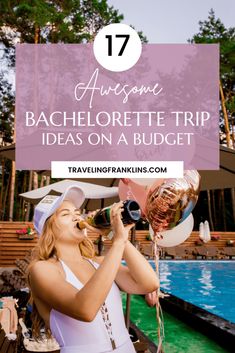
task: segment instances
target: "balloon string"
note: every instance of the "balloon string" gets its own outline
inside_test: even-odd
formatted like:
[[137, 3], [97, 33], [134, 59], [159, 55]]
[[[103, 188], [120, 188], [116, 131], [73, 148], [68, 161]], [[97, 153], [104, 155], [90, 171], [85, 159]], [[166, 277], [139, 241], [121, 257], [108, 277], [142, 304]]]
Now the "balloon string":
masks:
[[[160, 304], [159, 297], [160, 299], [160, 285], [157, 291], [156, 310], [156, 319], [158, 326], [157, 326], [158, 346], [157, 353], [163, 353], [163, 346], [162, 346], [164, 338], [164, 323], [162, 310]], [[156, 272], [157, 278], [160, 283], [159, 274], [159, 248], [157, 244], [157, 234], [154, 238], [154, 256]]]

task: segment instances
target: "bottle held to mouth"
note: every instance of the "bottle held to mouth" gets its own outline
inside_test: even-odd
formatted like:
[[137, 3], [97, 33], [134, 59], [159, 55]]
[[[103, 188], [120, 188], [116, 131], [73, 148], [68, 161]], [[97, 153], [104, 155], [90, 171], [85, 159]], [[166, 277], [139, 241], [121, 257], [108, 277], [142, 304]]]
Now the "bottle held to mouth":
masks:
[[[136, 201], [132, 200], [127, 200], [123, 202], [123, 210], [121, 215], [122, 217], [122, 221], [124, 225], [135, 223], [141, 218], [141, 212], [139, 204]], [[111, 207], [107, 207], [97, 211], [97, 213], [92, 217], [87, 217], [85, 221], [92, 226], [97, 228], [108, 229], [111, 227], [110, 220], [110, 213]], [[85, 228], [84, 221], [80, 221], [79, 223], [78, 221], [77, 227], [81, 229]]]

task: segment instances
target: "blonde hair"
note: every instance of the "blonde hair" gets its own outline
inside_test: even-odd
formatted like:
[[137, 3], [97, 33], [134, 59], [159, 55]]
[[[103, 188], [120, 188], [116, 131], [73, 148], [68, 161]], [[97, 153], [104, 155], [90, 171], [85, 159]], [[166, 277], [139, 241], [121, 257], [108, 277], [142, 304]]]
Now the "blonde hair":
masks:
[[[28, 267], [27, 275], [29, 288], [30, 288], [30, 270], [35, 262], [48, 260], [51, 258], [55, 258], [58, 262], [59, 258], [55, 244], [56, 242], [56, 237], [54, 229], [54, 225], [56, 225], [56, 214], [53, 214], [45, 223], [42, 234], [40, 237], [37, 245], [34, 249], [32, 255], [32, 260]], [[40, 329], [45, 328], [45, 332], [47, 337], [49, 338], [51, 337], [51, 333], [50, 329], [45, 327], [44, 321], [40, 315], [34, 302], [32, 291], [31, 290], [29, 302], [32, 306], [32, 312], [31, 316], [32, 322], [32, 335], [37, 341], [40, 337]], [[81, 255], [87, 258], [94, 258], [95, 254], [95, 249], [92, 241], [86, 236], [78, 245], [81, 251]]]

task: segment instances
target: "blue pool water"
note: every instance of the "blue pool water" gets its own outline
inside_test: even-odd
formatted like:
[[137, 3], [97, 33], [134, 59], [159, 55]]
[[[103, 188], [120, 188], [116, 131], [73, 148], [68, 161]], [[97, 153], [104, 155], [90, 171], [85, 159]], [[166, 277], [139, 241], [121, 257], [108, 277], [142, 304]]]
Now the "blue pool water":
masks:
[[[202, 308], [225, 319], [235, 323], [235, 262], [229, 261], [166, 261], [162, 260], [159, 265], [160, 275], [160, 283], [161, 289], [197, 306]], [[150, 261], [151, 265], [155, 268], [154, 262]]]

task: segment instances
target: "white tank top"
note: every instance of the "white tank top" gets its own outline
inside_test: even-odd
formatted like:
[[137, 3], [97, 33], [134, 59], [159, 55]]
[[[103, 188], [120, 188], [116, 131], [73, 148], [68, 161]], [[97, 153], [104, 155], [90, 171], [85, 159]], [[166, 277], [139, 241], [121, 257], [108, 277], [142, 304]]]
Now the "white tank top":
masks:
[[[131, 341], [124, 321], [120, 291], [115, 282], [114, 281], [103, 305], [92, 322], [85, 322], [74, 319], [53, 309], [50, 311], [50, 328], [53, 336], [55, 337], [61, 348], [61, 353], [102, 353], [106, 352], [125, 353], [135, 353], [134, 347]], [[84, 286], [65, 263], [61, 260], [60, 260], [66, 276], [66, 281], [79, 290]], [[89, 259], [89, 261], [97, 270], [98, 264]]]

